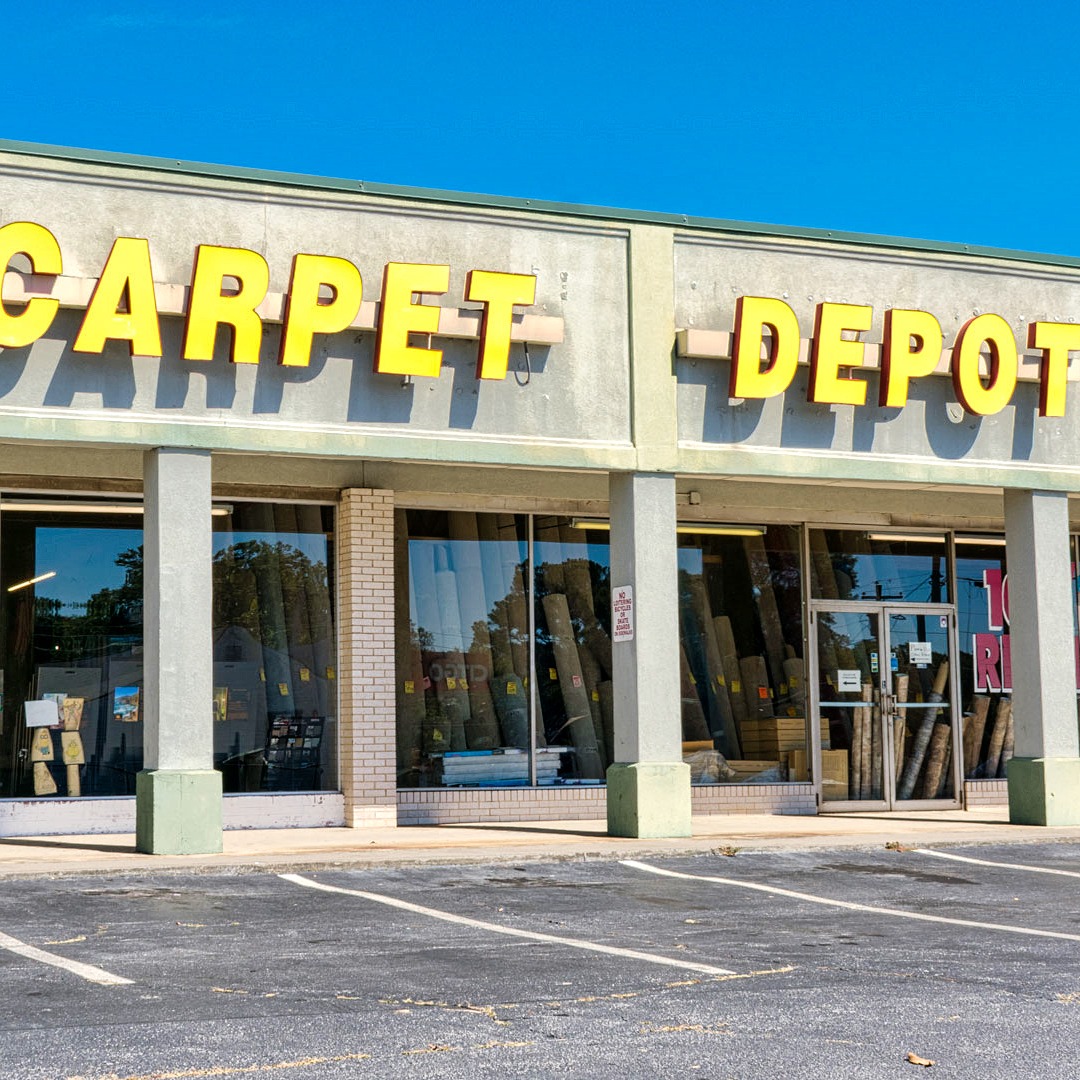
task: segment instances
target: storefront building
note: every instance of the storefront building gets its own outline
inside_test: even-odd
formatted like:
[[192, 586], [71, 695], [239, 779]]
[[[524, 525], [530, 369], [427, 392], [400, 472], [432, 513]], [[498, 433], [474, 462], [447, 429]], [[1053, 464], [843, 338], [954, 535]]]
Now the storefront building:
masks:
[[953, 808], [1008, 801], [1015, 822], [1080, 822], [1076, 631], [1080, 456], [1074, 384], [1080, 377], [1080, 260], [437, 193], [0, 142], [0, 449], [0, 836], [136, 830], [143, 851], [215, 851], [225, 828], [601, 817], [618, 835], [687, 835], [693, 814]]

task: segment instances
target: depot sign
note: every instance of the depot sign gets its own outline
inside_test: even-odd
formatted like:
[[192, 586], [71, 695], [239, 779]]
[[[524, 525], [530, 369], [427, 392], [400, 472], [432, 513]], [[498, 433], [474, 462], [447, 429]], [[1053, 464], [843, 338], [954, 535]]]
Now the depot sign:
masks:
[[[196, 250], [181, 353], [182, 360], [212, 361], [219, 326], [231, 329], [229, 360], [237, 364], [258, 364], [264, 323], [257, 310], [269, 290], [269, 267], [262, 255], [249, 249], [201, 245]], [[122, 236], [115, 241], [94, 288], [73, 346], [74, 352], [100, 354], [110, 340], [124, 342], [132, 355], [162, 357], [160, 324], [148, 240]], [[410, 343], [410, 334], [432, 335], [438, 331], [440, 308], [413, 301], [416, 295], [438, 295], [448, 292], [450, 266], [392, 262], [385, 265], [374, 359], [375, 373], [438, 377], [443, 351]], [[284, 367], [308, 367], [315, 333], [335, 334], [351, 326], [364, 297], [360, 271], [347, 259], [323, 255], [297, 254], [293, 258], [278, 359]], [[502, 380], [507, 372], [514, 305], [533, 305], [537, 278], [532, 275], [473, 270], [467, 275], [463, 299], [483, 304], [476, 375], [480, 379]], [[45, 227], [27, 221], [0, 226], [0, 273], [20, 254], [28, 259], [35, 275], [62, 275], [64, 262], [58, 241]], [[0, 348], [27, 347], [47, 333], [61, 303], [55, 298], [40, 296], [27, 300], [19, 311], [10, 311], [0, 302]]]
[[[765, 398], [784, 393], [793, 381], [799, 360], [800, 336], [797, 315], [783, 300], [745, 295], [737, 300], [732, 344], [729, 390], [731, 398]], [[1019, 362], [1017, 343], [1010, 326], [1001, 315], [986, 312], [966, 321], [953, 342], [950, 373], [957, 399], [968, 413], [981, 416], [997, 413], [1009, 403], [1016, 388]], [[860, 406], [866, 404], [868, 383], [851, 373], [864, 365], [866, 342], [860, 338], [872, 325], [873, 309], [866, 305], [824, 302], [817, 305], [809, 359], [810, 368], [807, 395], [809, 402]], [[944, 342], [942, 327], [935, 316], [922, 310], [890, 309], [884, 313], [878, 406], [904, 407], [912, 380], [933, 374], [941, 362]], [[1027, 347], [1041, 353], [1039, 416], [1064, 417], [1069, 353], [1080, 348], [1080, 324], [1033, 321], [1028, 328]], [[985, 381], [980, 369], [988, 369]]]

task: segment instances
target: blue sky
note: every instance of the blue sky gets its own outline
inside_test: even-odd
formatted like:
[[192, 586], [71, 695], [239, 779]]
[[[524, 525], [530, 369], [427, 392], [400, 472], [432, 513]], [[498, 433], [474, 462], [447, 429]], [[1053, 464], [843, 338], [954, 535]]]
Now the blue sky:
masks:
[[596, 2], [350, 3], [111, 4], [41, 0], [5, 10], [6, 75], [3, 138], [406, 185], [955, 242], [1080, 256], [1077, 58], [1080, 5], [1058, 2], [771, 3]]

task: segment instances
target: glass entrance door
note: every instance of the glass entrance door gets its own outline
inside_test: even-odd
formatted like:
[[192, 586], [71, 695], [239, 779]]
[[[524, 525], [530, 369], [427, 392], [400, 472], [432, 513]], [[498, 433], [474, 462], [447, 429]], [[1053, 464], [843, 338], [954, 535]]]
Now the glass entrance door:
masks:
[[816, 775], [821, 777], [822, 810], [891, 809], [899, 806], [936, 808], [955, 807], [960, 763], [954, 750], [958, 746], [952, 672], [952, 614], [948, 607], [923, 605], [821, 604], [813, 610], [815, 731], [820, 731], [820, 759], [815, 761]]

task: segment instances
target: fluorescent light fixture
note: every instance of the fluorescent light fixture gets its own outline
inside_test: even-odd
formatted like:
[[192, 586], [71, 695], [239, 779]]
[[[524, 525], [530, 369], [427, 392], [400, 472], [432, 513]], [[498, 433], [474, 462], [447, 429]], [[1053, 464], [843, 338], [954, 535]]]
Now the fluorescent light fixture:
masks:
[[957, 545], [979, 545], [1005, 547], [1006, 543], [1005, 538], [999, 535], [989, 535], [985, 536], [971, 535], [955, 535], [954, 540]]
[[915, 543], [931, 543], [944, 544], [946, 538], [940, 534], [870, 533], [867, 538], [873, 541]]
[[689, 534], [712, 535], [740, 537], [763, 536], [766, 530], [763, 526], [735, 526], [700, 524], [683, 522], [676, 525], [676, 532], [680, 534]]
[[143, 514], [143, 509], [140, 503], [113, 502], [113, 503], [66, 500], [47, 501], [43, 500], [27, 501], [2, 500], [0, 504], [0, 511], [79, 513], [94, 512], [104, 514]]
[[6, 589], [10, 593], [23, 589], [42, 581], [50, 579], [57, 576], [57, 571], [51, 571], [43, 574], [15, 584]]
[[[765, 534], [765, 527], [752, 525], [743, 526], [715, 525], [706, 523], [676, 522], [676, 532], [680, 534], [688, 534], [734, 536], [760, 536]], [[573, 518], [570, 523], [573, 528], [584, 530], [610, 530], [610, 523], [609, 519]]]
[[[93, 513], [107, 515], [144, 515], [144, 508], [142, 503], [77, 501], [73, 500], [39, 501], [3, 500], [0, 504], [0, 511], [7, 512], [70, 513]], [[233, 509], [231, 505], [220, 504], [212, 506], [211, 513], [214, 517], [229, 516]]]

